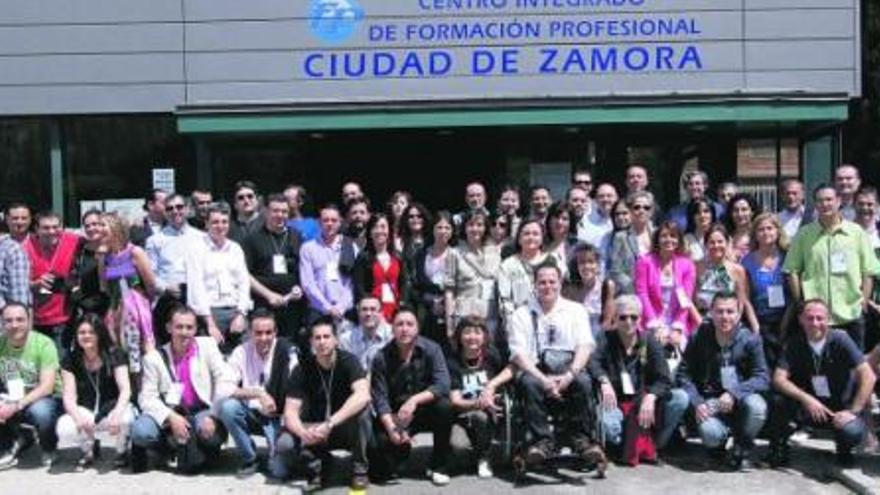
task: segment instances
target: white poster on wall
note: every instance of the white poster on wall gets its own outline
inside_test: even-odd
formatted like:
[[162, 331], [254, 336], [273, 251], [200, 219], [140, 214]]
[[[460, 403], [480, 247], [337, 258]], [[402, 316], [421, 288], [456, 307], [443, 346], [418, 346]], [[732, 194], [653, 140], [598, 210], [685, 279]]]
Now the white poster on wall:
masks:
[[152, 184], [154, 189], [161, 189], [170, 192], [175, 192], [175, 170], [172, 168], [154, 168], [152, 171]]

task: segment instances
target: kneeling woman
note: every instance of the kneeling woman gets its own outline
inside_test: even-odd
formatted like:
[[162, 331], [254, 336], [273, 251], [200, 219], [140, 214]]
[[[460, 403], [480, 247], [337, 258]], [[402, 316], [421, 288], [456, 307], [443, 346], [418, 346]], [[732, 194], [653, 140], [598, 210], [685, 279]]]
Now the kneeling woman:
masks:
[[68, 446], [76, 445], [83, 451], [78, 466], [82, 469], [92, 464], [97, 450], [96, 433], [105, 432], [115, 440], [118, 457], [116, 461], [117, 467], [125, 463], [130, 427], [134, 417], [133, 407], [130, 402], [131, 392], [127, 358], [124, 352], [112, 346], [112, 340], [100, 317], [94, 314], [86, 314], [75, 325], [73, 350], [61, 361], [61, 374], [63, 385], [63, 402], [65, 413], [56, 424], [60, 444]]
[[499, 410], [495, 402], [495, 396], [498, 388], [513, 379], [513, 369], [511, 364], [505, 363], [491, 344], [490, 334], [484, 319], [477, 316], [468, 316], [461, 319], [456, 326], [453, 343], [457, 354], [449, 359], [451, 386], [450, 399], [457, 414], [456, 421], [466, 430], [478, 462], [478, 477], [487, 478], [493, 476], [488, 457], [495, 426], [495, 416]]
[[642, 312], [641, 303], [635, 295], [621, 295], [615, 300], [616, 314], [614, 331], [601, 333], [598, 340], [596, 353], [590, 361], [591, 373], [601, 384], [602, 417], [606, 442], [611, 449], [619, 451], [623, 461], [631, 465], [636, 465], [642, 460], [653, 463], [657, 458], [656, 450], [665, 446], [688, 407], [688, 398], [684, 391], [672, 388], [672, 379], [662, 346], [651, 331], [640, 335], [638, 331]]

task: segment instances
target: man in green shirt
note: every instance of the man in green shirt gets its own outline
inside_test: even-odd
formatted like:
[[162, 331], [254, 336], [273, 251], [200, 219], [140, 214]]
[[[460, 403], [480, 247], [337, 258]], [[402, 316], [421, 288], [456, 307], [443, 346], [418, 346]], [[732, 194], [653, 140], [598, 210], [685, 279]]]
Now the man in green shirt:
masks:
[[845, 330], [860, 348], [864, 351], [865, 324], [863, 314], [872, 292], [874, 275], [880, 274], [880, 265], [874, 253], [868, 236], [860, 226], [843, 218], [840, 213], [841, 200], [833, 186], [823, 184], [815, 189], [814, 200], [817, 216], [816, 221], [803, 227], [793, 241], [782, 270], [788, 275], [792, 295], [797, 300], [821, 299], [827, 303], [831, 313], [833, 326]]
[[50, 466], [55, 457], [57, 442], [55, 427], [59, 411], [59, 401], [54, 395], [56, 388], [59, 363], [56, 347], [51, 339], [37, 332], [32, 331], [32, 323], [28, 307], [16, 302], [10, 302], [0, 310], [0, 316], [5, 334], [0, 337], [0, 453], [0, 470], [17, 465], [18, 454], [28, 447], [33, 440], [30, 435], [22, 435], [20, 424], [28, 424], [36, 429], [43, 452], [42, 458], [44, 465]]

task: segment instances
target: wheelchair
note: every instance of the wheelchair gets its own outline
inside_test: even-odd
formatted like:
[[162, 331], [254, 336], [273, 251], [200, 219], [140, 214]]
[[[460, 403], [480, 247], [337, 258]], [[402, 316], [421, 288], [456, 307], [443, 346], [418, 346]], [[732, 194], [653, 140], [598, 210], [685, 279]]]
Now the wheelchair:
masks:
[[[499, 397], [501, 412], [495, 442], [503, 464], [511, 466], [516, 480], [522, 481], [530, 469], [526, 461], [526, 453], [533, 440], [527, 426], [525, 400], [517, 389], [518, 385], [514, 383], [503, 391]], [[575, 460], [573, 440], [574, 436], [565, 431], [564, 425], [570, 413], [565, 411], [562, 402], [551, 400], [548, 421], [557, 446], [554, 453], [548, 460], [547, 465], [564, 463], [570, 464]], [[588, 434], [596, 444], [605, 450], [603, 424], [601, 420], [601, 405], [594, 389], [589, 398], [589, 405], [587, 411], [590, 427]], [[608, 463], [607, 456], [595, 465], [585, 465], [581, 468], [586, 471], [594, 470], [597, 478], [604, 478]]]

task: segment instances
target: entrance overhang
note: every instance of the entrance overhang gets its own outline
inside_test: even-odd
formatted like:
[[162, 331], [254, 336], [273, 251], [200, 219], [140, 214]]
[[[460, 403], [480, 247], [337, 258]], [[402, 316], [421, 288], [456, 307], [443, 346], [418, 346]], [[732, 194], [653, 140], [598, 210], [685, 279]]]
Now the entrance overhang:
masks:
[[787, 98], [767, 98], [664, 102], [633, 102], [609, 105], [592, 102], [556, 102], [550, 107], [546, 102], [530, 105], [519, 102], [500, 103], [494, 102], [489, 106], [471, 103], [436, 105], [361, 106], [313, 105], [193, 105], [180, 107], [177, 112], [178, 131], [185, 134], [252, 133], [348, 130], [528, 126], [557, 125], [654, 124], [710, 124], [714, 123], [763, 124], [790, 122], [829, 124], [845, 121], [848, 117], [848, 100], [840, 95], [830, 95], [826, 98], [795, 99]]

